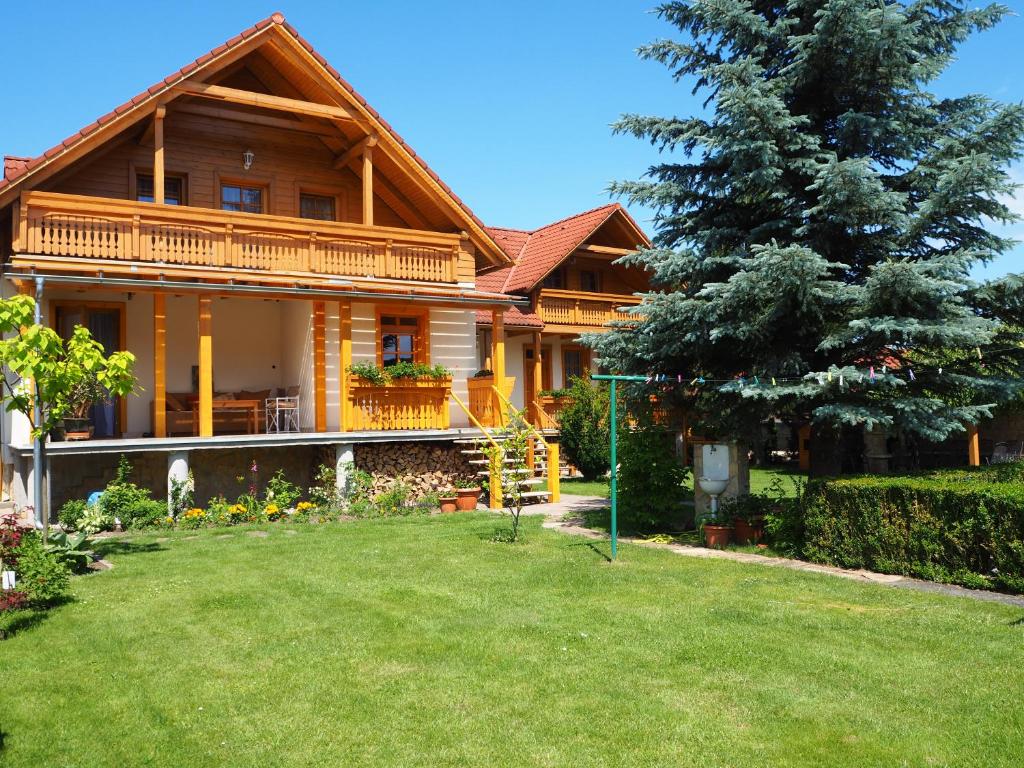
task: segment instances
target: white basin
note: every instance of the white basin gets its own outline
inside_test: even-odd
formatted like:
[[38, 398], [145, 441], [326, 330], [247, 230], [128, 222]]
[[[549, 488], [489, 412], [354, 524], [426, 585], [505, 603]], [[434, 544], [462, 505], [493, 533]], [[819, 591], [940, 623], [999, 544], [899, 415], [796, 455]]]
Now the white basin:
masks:
[[701, 489], [710, 496], [716, 497], [724, 492], [728, 485], [728, 479], [714, 479], [702, 476], [698, 480]]

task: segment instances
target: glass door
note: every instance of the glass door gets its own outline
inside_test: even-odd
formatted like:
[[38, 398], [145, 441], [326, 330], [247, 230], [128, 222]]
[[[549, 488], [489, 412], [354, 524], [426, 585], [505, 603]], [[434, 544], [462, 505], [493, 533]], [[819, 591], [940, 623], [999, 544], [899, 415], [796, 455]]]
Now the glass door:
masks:
[[[75, 326], [81, 325], [89, 330], [95, 340], [103, 346], [105, 355], [121, 350], [123, 306], [60, 303], [56, 304], [55, 328], [62, 339], [68, 340], [73, 333]], [[94, 404], [90, 410], [90, 421], [94, 429], [94, 437], [99, 438], [119, 437], [122, 431], [120, 398], [112, 398], [105, 402]]]

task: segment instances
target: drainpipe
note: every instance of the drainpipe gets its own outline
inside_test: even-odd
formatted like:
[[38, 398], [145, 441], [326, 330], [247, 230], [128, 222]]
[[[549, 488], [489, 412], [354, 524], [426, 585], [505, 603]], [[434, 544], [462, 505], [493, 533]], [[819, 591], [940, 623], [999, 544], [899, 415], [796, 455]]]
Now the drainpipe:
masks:
[[[45, 435], [38, 434], [34, 437], [33, 448], [33, 500], [36, 512], [37, 524], [41, 530], [45, 542], [48, 524], [43, 496], [43, 456]], [[38, 276], [35, 280], [35, 299], [34, 322], [38, 327], [42, 321], [41, 305], [45, 279]], [[33, 382], [33, 420], [37, 430], [42, 420], [42, 409], [38, 394], [38, 388]]]

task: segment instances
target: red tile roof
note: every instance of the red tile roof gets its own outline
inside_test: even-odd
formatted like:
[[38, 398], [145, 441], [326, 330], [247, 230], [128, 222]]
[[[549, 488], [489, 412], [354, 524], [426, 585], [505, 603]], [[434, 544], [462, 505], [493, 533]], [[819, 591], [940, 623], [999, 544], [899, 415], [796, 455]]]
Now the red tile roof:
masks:
[[[614, 215], [619, 212], [640, 232], [643, 239], [639, 244], [648, 245], [649, 241], [622, 206], [616, 202], [574, 215], [532, 231], [493, 227], [487, 228], [492, 237], [515, 262], [513, 267], [478, 275], [477, 281], [486, 280], [491, 289], [511, 294], [528, 292], [592, 235], [600, 227]], [[497, 284], [498, 274], [505, 278], [499, 288]]]
[[170, 89], [174, 85], [255, 35], [275, 25], [286, 31], [323, 66], [328, 73], [358, 102], [411, 157], [477, 227], [486, 234], [488, 229], [472, 211], [405, 141], [326, 60], [280, 13], [276, 12], [198, 58], [122, 104], [35, 158], [5, 157], [3, 177], [0, 181], [0, 192], [42, 165], [51, 161], [76, 145], [87, 136], [116, 118]]

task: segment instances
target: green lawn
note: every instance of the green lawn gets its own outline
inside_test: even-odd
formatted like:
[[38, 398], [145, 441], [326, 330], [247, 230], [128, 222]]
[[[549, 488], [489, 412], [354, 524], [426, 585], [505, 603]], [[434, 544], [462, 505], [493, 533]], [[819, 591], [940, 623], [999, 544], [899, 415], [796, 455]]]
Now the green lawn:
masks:
[[527, 519], [525, 545], [493, 544], [496, 518], [482, 514], [270, 528], [268, 538], [256, 538], [239, 529], [131, 538], [109, 555], [115, 569], [74, 580], [75, 599], [0, 645], [2, 766], [737, 766], [1018, 766], [1024, 763], [1024, 609], [885, 588], [779, 569], [687, 558], [626, 543], [616, 564], [606, 562], [604, 544], [542, 530], [538, 518]]
[[[781, 478], [783, 490], [789, 495], [794, 495], [794, 485], [791, 479], [801, 479], [806, 480], [806, 474], [784, 468], [761, 468], [755, 467], [750, 470], [751, 493], [762, 493], [768, 491], [773, 479]], [[583, 495], [608, 497], [610, 493], [609, 484], [606, 480], [594, 481], [588, 481], [580, 479], [562, 479], [561, 484], [562, 493]], [[691, 494], [693, 490], [693, 478], [691, 474], [687, 481], [687, 486]]]

